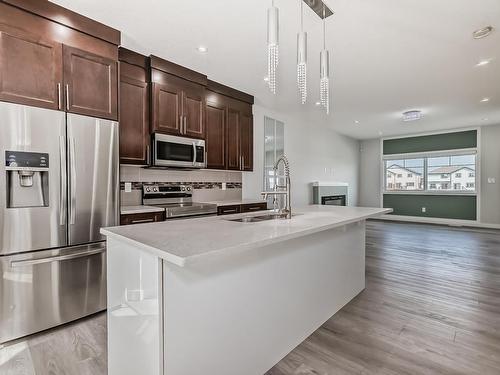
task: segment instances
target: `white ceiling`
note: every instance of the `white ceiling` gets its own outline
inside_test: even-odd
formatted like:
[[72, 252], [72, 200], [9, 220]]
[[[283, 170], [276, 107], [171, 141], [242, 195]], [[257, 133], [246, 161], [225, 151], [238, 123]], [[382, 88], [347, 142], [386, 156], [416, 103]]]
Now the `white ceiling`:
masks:
[[[305, 28], [309, 35], [309, 56], [308, 67], [309, 99], [306, 105], [300, 105], [296, 89], [295, 46], [299, 22], [299, 0], [274, 0], [280, 11], [280, 61], [277, 96], [270, 95], [263, 79], [266, 74], [266, 10], [272, 0], [113, 0], [55, 0], [54, 2], [121, 30], [123, 46], [147, 54], [154, 54], [204, 73], [212, 79], [255, 95], [257, 102], [270, 108], [300, 116], [333, 128], [339, 132], [360, 139], [500, 123], [500, 0], [326, 0], [335, 15], [327, 19], [327, 45], [332, 55], [332, 113], [327, 117], [315, 104], [319, 95], [319, 52], [322, 40], [320, 19], [305, 6]], [[401, 122], [401, 112], [411, 109], [422, 109], [426, 118], [409, 124]], [[489, 38], [473, 40], [472, 31], [492, 24], [497, 30]], [[202, 55], [195, 48], [202, 44], [209, 48], [208, 54]], [[480, 67], [474, 65], [482, 59], [493, 59], [490, 64]], [[492, 99], [486, 103], [479, 102], [484, 96]]]

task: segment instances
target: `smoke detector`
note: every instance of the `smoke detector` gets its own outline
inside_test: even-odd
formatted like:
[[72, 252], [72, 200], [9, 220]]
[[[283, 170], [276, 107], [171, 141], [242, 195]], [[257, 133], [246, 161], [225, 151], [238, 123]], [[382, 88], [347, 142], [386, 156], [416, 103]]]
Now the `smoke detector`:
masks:
[[423, 116], [422, 112], [419, 110], [411, 110], [403, 113], [403, 120], [404, 122], [408, 122], [413, 121], [420, 120]]

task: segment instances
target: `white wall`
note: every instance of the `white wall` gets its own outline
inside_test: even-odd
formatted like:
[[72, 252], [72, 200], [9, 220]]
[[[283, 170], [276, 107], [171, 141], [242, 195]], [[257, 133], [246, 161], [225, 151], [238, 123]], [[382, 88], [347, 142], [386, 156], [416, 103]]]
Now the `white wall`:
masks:
[[312, 203], [312, 190], [310, 183], [314, 181], [333, 181], [349, 183], [349, 203], [356, 206], [358, 202], [359, 156], [359, 141], [339, 134], [324, 124], [320, 124], [305, 117], [301, 114], [290, 114], [278, 113], [256, 103], [253, 110], [254, 116], [254, 172], [243, 173], [243, 198], [254, 198], [259, 197], [263, 187], [264, 137], [264, 115], [285, 122], [285, 153], [289, 159], [291, 166], [292, 204], [296, 206], [306, 205]]
[[359, 203], [360, 206], [371, 207], [381, 207], [381, 143], [380, 139], [373, 139], [361, 141], [360, 152], [360, 160]]
[[[481, 152], [481, 193], [480, 204], [481, 210], [480, 214], [481, 218], [481, 222], [487, 223], [500, 224], [500, 135], [500, 125], [486, 126], [481, 128], [481, 138], [480, 142]], [[488, 178], [495, 178], [496, 184], [488, 183]]]

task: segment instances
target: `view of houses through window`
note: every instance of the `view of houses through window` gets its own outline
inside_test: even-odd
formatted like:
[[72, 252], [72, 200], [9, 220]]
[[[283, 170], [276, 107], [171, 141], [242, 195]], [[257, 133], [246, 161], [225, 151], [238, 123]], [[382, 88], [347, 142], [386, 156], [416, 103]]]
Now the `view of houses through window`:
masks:
[[467, 155], [452, 155], [392, 160], [385, 160], [385, 191], [476, 191], [476, 154], [469, 154]]

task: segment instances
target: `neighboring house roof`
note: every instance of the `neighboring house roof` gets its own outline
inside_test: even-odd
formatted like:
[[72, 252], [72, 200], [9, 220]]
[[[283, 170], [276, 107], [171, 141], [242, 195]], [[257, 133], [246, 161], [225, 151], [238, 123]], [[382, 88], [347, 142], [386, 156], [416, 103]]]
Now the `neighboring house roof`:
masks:
[[447, 166], [445, 167], [440, 167], [433, 170], [428, 173], [431, 174], [448, 174], [457, 172], [461, 170], [465, 170], [474, 171], [472, 168], [468, 167], [460, 166], [461, 167], [453, 166]]
[[392, 165], [389, 167], [387, 169], [388, 172], [394, 173], [396, 172], [389, 170], [392, 169], [397, 169], [406, 171], [414, 174], [421, 175], [422, 173], [415, 171], [405, 167], [401, 167], [401, 166], [394, 164], [396, 165]]

